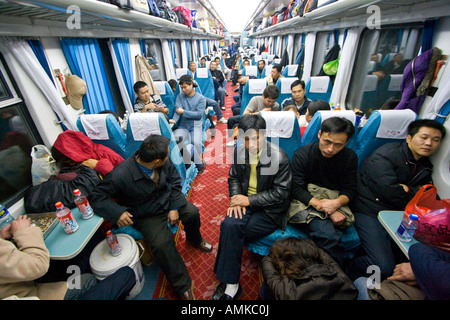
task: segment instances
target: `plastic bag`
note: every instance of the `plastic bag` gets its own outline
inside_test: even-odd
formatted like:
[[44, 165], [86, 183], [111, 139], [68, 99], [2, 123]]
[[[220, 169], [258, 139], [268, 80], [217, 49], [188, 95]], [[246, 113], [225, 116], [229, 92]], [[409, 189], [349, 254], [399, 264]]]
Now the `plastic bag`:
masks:
[[339, 65], [339, 57], [338, 59], [328, 62], [323, 65], [323, 70], [325, 74], [330, 76], [332, 75], [336, 75]]
[[413, 237], [417, 240], [428, 245], [433, 246], [445, 251], [450, 252], [450, 199], [446, 199], [440, 200], [436, 199], [437, 194], [437, 190], [435, 186], [429, 184], [421, 187], [414, 197], [407, 205], [405, 209], [405, 216], [413, 213], [419, 215], [419, 226], [415, 232]]
[[56, 163], [47, 147], [43, 145], [34, 145], [31, 152], [32, 162], [31, 170], [33, 187], [34, 186], [38, 185], [48, 180], [50, 176], [58, 174], [58, 169]]

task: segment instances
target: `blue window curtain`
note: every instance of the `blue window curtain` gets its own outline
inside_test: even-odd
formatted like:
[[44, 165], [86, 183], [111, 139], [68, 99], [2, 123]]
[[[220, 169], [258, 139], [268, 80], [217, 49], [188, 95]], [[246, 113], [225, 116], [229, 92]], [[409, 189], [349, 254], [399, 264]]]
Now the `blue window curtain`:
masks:
[[176, 52], [174, 40], [170, 40], [170, 47], [172, 55], [172, 59], [173, 67], [176, 68]]
[[424, 25], [422, 39], [422, 46], [421, 51], [422, 53], [432, 49], [432, 45], [434, 32], [438, 24], [439, 20], [440, 19], [437, 19], [433, 20], [428, 20], [424, 22]]
[[87, 88], [87, 92], [83, 99], [83, 106], [87, 114], [96, 114], [105, 110], [110, 110], [116, 112], [116, 108], [106, 74], [102, 58], [98, 41], [95, 39], [74, 39], [66, 38], [61, 40], [62, 48], [72, 73], [83, 79], [86, 83]]
[[146, 47], [145, 40], [143, 39], [141, 39], [139, 40], [140, 44], [141, 52], [142, 56], [146, 57]]
[[40, 41], [38, 40], [29, 40], [28, 42], [31, 48], [39, 62], [53, 83], [54, 83], [51, 71], [49, 66]]
[[120, 69], [130, 100], [133, 104], [134, 100], [134, 95], [133, 84], [134, 78], [133, 74], [131, 53], [129, 41], [130, 40], [124, 39], [112, 40], [112, 45], [113, 43], [114, 50]]
[[187, 40], [185, 41], [186, 45], [186, 50], [188, 64], [191, 61], [190, 56], [190, 40]]

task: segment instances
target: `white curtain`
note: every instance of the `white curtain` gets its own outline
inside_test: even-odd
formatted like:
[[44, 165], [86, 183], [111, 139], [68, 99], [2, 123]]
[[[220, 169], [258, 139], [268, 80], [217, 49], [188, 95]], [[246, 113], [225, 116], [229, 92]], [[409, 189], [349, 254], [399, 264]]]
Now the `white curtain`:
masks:
[[276, 55], [278, 55], [281, 59], [283, 52], [282, 48], [283, 46], [283, 40], [284, 36], [278, 36], [277, 46]]
[[[122, 99], [124, 103], [125, 108], [130, 114], [134, 112], [133, 106], [132, 105], [130, 99], [124, 80], [123, 81], [124, 78], [121, 72], [120, 67], [118, 63], [114, 48], [111, 40], [108, 41], [108, 46], [111, 53], [112, 60], [118, 84]], [[134, 78], [134, 73], [132, 70], [133, 74], [133, 80]]]
[[414, 50], [417, 42], [419, 31], [418, 29], [411, 29], [409, 33], [409, 37], [408, 37], [403, 56], [403, 59], [408, 60], [410, 60], [414, 58]]
[[0, 42], [0, 48], [2, 52], [9, 54], [16, 59], [28, 76], [42, 92], [48, 101], [52, 109], [58, 116], [60, 120], [69, 130], [78, 131], [76, 124], [76, 119], [73, 118], [67, 109], [68, 108], [63, 101], [58, 91], [37, 59], [31, 48], [27, 42], [22, 40], [5, 40]]
[[329, 102], [335, 105], [342, 102], [341, 98], [346, 96], [351, 76], [352, 70], [352, 66], [354, 62], [357, 50], [358, 42], [360, 34], [363, 29], [362, 27], [356, 27], [358, 28], [353, 28], [348, 31], [346, 39], [342, 49], [340, 58], [339, 63], [339, 67], [337, 72], [333, 89]]
[[450, 74], [445, 81], [440, 81], [439, 88], [430, 102], [426, 107], [421, 118], [424, 119], [436, 119], [436, 118], [444, 104], [450, 99]]
[[161, 39], [162, 49], [164, 60], [164, 64], [166, 75], [167, 80], [172, 79], [176, 79], [175, 71], [174, 69], [172, 55], [168, 40], [164, 39]]
[[289, 34], [288, 37], [287, 47], [287, 51], [289, 56], [289, 64], [294, 64], [295, 57], [294, 54], [294, 46], [295, 34]]
[[181, 46], [182, 64], [182, 68], [188, 68], [187, 50], [186, 49], [186, 40], [181, 40]]
[[191, 43], [193, 56], [191, 60], [197, 62], [199, 61], [198, 55], [198, 51], [197, 48], [198, 50], [197, 40], [192, 40]]
[[304, 66], [304, 68], [302, 78], [302, 80], [306, 83], [309, 79], [311, 75], [311, 71], [312, 67], [314, 53], [316, 37], [316, 32], [310, 32], [306, 35], [305, 44]]

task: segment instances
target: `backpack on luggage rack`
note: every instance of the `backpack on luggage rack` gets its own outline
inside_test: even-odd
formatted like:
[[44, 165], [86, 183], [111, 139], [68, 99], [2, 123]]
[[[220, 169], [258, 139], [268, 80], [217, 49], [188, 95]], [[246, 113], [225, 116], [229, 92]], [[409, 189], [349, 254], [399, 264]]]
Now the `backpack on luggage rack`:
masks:
[[147, 0], [110, 0], [111, 3], [116, 5], [121, 8], [130, 10], [134, 10], [140, 12], [148, 14], [150, 13], [149, 5]]
[[187, 8], [182, 6], [176, 6], [178, 7], [174, 7], [173, 10], [177, 15], [179, 20], [179, 23], [183, 24], [189, 27], [191, 27], [191, 13], [190, 9]]
[[176, 14], [173, 10], [169, 8], [166, 2], [166, 0], [154, 0], [156, 4], [159, 11], [159, 17], [170, 21], [179, 23], [179, 20]]

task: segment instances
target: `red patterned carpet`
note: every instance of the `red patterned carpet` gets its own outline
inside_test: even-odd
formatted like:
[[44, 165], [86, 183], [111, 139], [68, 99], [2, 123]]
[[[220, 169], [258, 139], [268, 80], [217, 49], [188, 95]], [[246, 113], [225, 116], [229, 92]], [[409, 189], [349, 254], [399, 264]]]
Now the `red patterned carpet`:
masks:
[[[208, 165], [202, 175], [197, 175], [191, 186], [187, 199], [199, 208], [201, 217], [201, 232], [204, 238], [210, 242], [214, 248], [211, 253], [205, 253], [186, 244], [184, 231], [181, 226], [175, 237], [177, 247], [187, 267], [194, 284], [194, 294], [197, 300], [209, 300], [218, 284], [213, 269], [218, 246], [221, 222], [225, 216], [229, 201], [227, 182], [233, 148], [225, 145], [228, 140], [226, 133], [227, 125], [219, 123], [216, 126], [216, 136], [212, 139], [208, 129], [208, 138], [205, 144], [206, 150], [203, 156]], [[262, 276], [259, 265], [261, 257], [244, 249], [241, 271], [241, 277], [240, 281], [244, 293], [240, 300], [257, 300], [260, 286], [262, 282]], [[161, 271], [153, 298], [164, 298], [170, 300], [175, 300], [179, 298]], [[235, 87], [229, 82], [226, 87], [229, 95], [226, 99], [224, 117], [227, 118], [232, 115], [231, 107], [234, 103], [233, 96]]]

